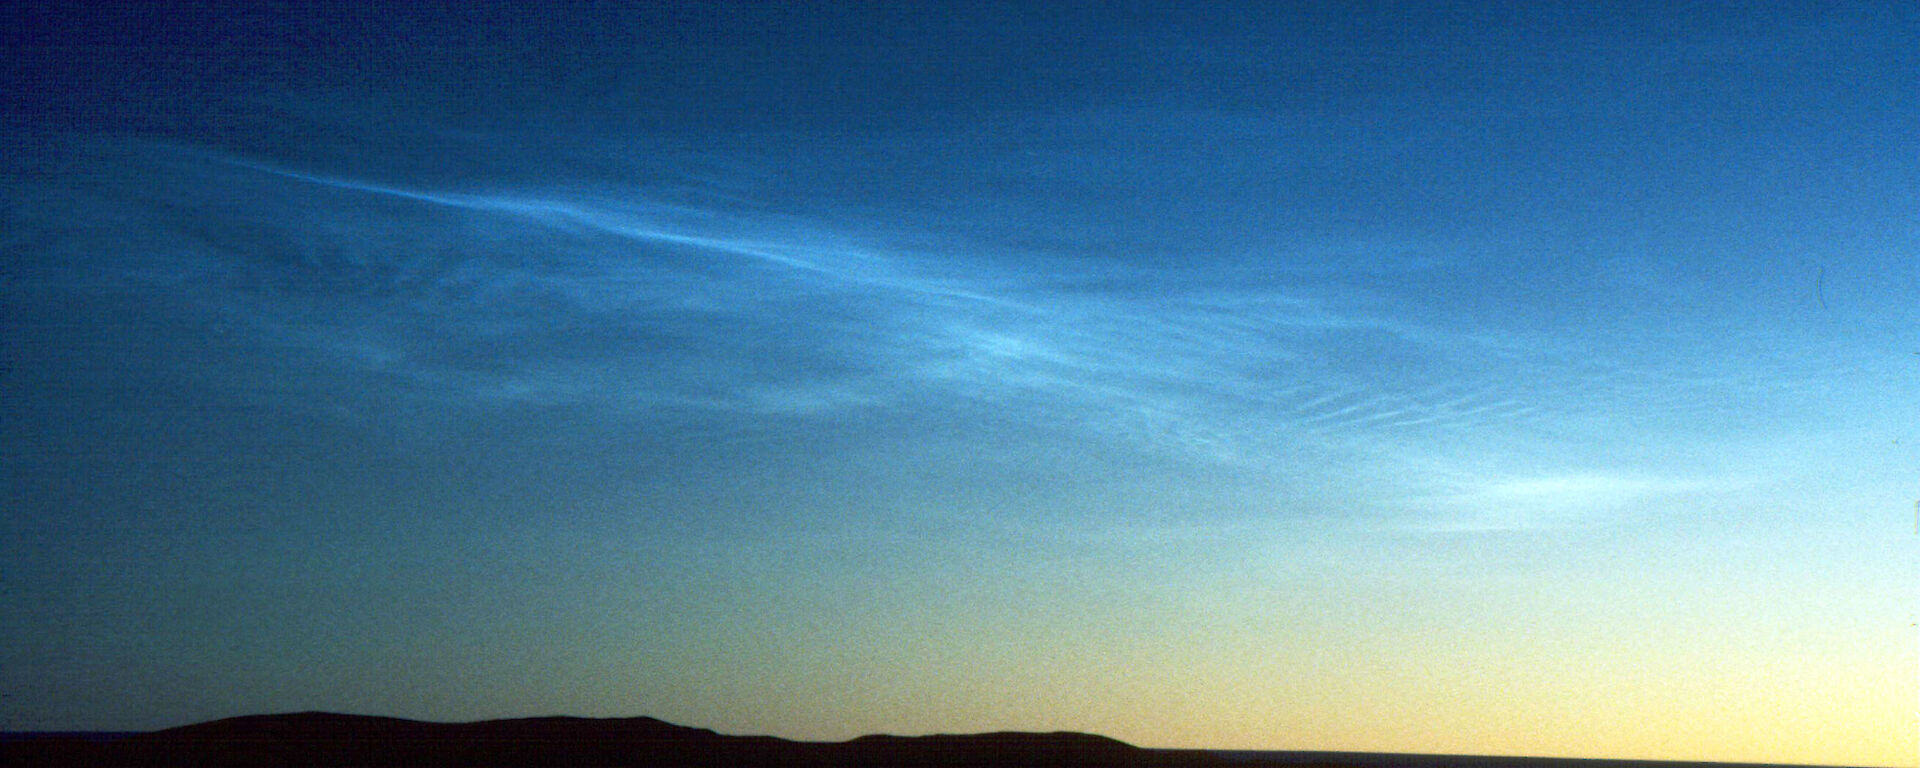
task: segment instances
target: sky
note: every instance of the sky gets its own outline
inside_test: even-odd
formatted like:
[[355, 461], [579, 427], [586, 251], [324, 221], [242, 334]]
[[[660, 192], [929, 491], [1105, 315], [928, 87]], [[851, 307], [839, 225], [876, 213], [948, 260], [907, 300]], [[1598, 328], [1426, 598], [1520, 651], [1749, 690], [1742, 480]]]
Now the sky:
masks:
[[1082, 730], [1144, 746], [1534, 755], [1897, 766], [1920, 760], [1915, 614], [1920, 501], [1920, 151], [1920, 11], [1911, 3], [743, 3], [203, 6], [29, 2], [5, 11], [0, 145], [0, 730], [144, 730], [248, 713], [325, 710], [449, 721], [537, 715], [648, 716], [724, 732], [834, 741], [868, 733]]

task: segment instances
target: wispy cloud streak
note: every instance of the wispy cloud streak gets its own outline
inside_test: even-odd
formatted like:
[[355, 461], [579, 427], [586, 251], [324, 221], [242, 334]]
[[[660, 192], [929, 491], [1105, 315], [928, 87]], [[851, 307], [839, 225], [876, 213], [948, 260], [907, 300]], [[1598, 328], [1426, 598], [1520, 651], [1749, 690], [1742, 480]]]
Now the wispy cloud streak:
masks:
[[[1778, 351], [1746, 360], [1710, 359], [1694, 374], [1678, 359], [1593, 335], [1567, 337], [1448, 316], [1445, 296], [1421, 296], [1382, 276], [1382, 262], [1416, 262], [1427, 283], [1463, 256], [1415, 257], [1389, 242], [1390, 257], [1258, 273], [1204, 262], [1181, 270], [1153, 261], [1038, 255], [1012, 265], [960, 234], [902, 231], [895, 221], [775, 213], [710, 197], [700, 205], [656, 196], [648, 187], [442, 189], [303, 170], [213, 149], [138, 143], [102, 174], [118, 180], [87, 192], [101, 208], [147, 216], [159, 258], [216, 313], [258, 329], [268, 343], [314, 350], [351, 369], [412, 382], [412, 392], [463, 407], [566, 404], [639, 419], [665, 408], [728, 415], [809, 418], [972, 403], [1213, 460], [1255, 465], [1304, 443], [1368, 458], [1379, 474], [1409, 471], [1438, 452], [1463, 454], [1530, 443], [1557, 451], [1617, 418], [1660, 418], [1682, 428], [1752, 399], [1818, 391], [1843, 362]], [[128, 279], [151, 279], [168, 271], [126, 265]], [[1536, 494], [1514, 503], [1543, 509]]]

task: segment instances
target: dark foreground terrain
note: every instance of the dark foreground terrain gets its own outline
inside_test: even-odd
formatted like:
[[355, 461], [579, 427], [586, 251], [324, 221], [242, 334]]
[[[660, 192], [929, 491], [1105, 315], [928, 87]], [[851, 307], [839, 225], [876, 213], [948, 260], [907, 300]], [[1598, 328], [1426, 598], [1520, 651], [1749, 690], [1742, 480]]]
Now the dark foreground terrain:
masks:
[[868, 736], [841, 743], [798, 742], [769, 737], [723, 735], [646, 718], [614, 719], [545, 718], [446, 723], [322, 713], [238, 717], [95, 742], [76, 738], [47, 738], [0, 744], [0, 766], [99, 766], [192, 766], [198, 768], [330, 767], [379, 768], [390, 766], [464, 768], [758, 767], [763, 766], [879, 768], [897, 766], [1017, 766], [1073, 768], [1231, 768], [1238, 764], [1205, 754], [1146, 750], [1104, 737], [1074, 733], [1006, 733], [912, 737]]
[[1106, 737], [1077, 733], [1002, 733], [908, 737], [866, 736], [839, 743], [801, 742], [762, 736], [730, 736], [646, 718], [600, 719], [562, 717], [443, 723], [328, 713], [302, 713], [231, 718], [153, 732], [128, 734], [6, 735], [0, 739], [0, 768], [20, 766], [111, 768], [153, 767], [272, 768], [706, 768], [823, 768], [962, 767], [1053, 768], [1788, 768], [1783, 766], [1542, 758], [1318, 752], [1244, 752], [1142, 749]]

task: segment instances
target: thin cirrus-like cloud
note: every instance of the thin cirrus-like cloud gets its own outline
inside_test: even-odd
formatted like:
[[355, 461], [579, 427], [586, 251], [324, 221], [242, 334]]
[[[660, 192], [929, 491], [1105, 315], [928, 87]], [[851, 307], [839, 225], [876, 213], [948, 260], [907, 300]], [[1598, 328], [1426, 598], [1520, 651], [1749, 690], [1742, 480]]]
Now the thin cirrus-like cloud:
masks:
[[[1351, 311], [1307, 291], [1203, 285], [1157, 292], [1152, 272], [1111, 265], [1082, 275], [994, 273], [958, 253], [890, 253], [851, 237], [778, 219], [598, 197], [437, 191], [312, 173], [225, 155], [199, 153], [206, 167], [229, 173], [219, 180], [257, 193], [246, 201], [179, 201], [209, 219], [204, 232], [235, 224], [274, 231], [285, 254], [242, 253], [230, 242], [202, 243], [201, 255], [228, 262], [201, 287], [294, 343], [323, 347], [348, 363], [455, 387], [481, 399], [598, 400], [607, 405], [662, 402], [769, 413], [804, 413], [888, 403], [908, 391], [931, 388], [964, 398], [1022, 400], [1144, 419], [1219, 442], [1237, 431], [1443, 426], [1466, 419], [1516, 414], [1511, 397], [1454, 386], [1425, 390], [1383, 388], [1317, 360], [1332, 335], [1372, 333], [1420, 354], [1444, 355], [1448, 344], [1471, 343], [1418, 324]], [[263, 298], [261, 283], [219, 277], [264, 269], [287, 289]], [[311, 289], [317, 311], [289, 312], [284, 293]], [[1127, 290], [1054, 290], [1062, 282], [1125, 285]], [[379, 221], [382, 212], [415, 222], [405, 239], [391, 235], [403, 226]], [[292, 209], [303, 215], [299, 223], [267, 220]]]
[[1454, 472], [1447, 491], [1410, 499], [1407, 503], [1414, 514], [1391, 527], [1401, 531], [1439, 533], [1517, 532], [1600, 525], [1658, 514], [1672, 515], [1674, 509], [1687, 509], [1713, 497], [1740, 493], [1757, 485], [1752, 478], [1717, 470], [1686, 473], [1637, 471], [1630, 469], [1588, 468], [1501, 475], [1471, 475]]
[[[1728, 402], [1819, 386], [1827, 363], [1787, 354], [1689, 371], [1671, 361], [1593, 336], [1558, 337], [1501, 325], [1438, 319], [1439, 299], [1407, 294], [1378, 279], [1381, 259], [1358, 259], [1350, 276], [1324, 258], [1306, 272], [1073, 257], [1005, 263], [958, 235], [907, 240], [872, 219], [783, 215], [714, 199], [693, 203], [637, 188], [450, 189], [324, 173], [201, 148], [137, 143], [78, 199], [146, 223], [145, 250], [122, 264], [124, 281], [197, 296], [205, 310], [251, 331], [266, 345], [312, 354], [323, 369], [405, 383], [408, 393], [458, 407], [570, 404], [638, 418], [667, 409], [729, 417], [813, 417], [971, 404], [1213, 460], [1258, 465], [1305, 445], [1346, 452], [1381, 477], [1401, 471], [1410, 498], [1466, 498], [1512, 510], [1530, 522], [1573, 519], [1549, 495], [1483, 489], [1449, 492], [1445, 474], [1417, 469], [1435, 454], [1533, 448], [1549, 456], [1623, 418], [1697, 420]], [[1571, 455], [1527, 472], [1578, 474], [1591, 459]], [[1619, 496], [1632, 483], [1580, 486], [1589, 496]], [[1382, 245], [1431, 272], [1453, 259], [1419, 259]], [[1459, 445], [1462, 434], [1493, 446]]]

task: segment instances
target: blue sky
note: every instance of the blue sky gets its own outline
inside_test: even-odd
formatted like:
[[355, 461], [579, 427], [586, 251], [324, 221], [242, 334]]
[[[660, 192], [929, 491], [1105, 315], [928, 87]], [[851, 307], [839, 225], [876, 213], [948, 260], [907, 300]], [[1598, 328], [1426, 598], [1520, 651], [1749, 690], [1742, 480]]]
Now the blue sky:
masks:
[[438, 12], [346, 5], [287, 11], [15, 10], [5, 82], [4, 576], [0, 714], [7, 728], [150, 728], [246, 712], [327, 709], [442, 720], [542, 714], [631, 715], [797, 738], [1017, 728], [1093, 730], [1144, 745], [1534, 754], [1894, 765], [1913, 754], [1916, 293], [1913, 10], [1894, 3], [1835, 8], [1649, 4], [1590, 9], [1514, 4], [912, 5], [652, 4], [646, 7]]

